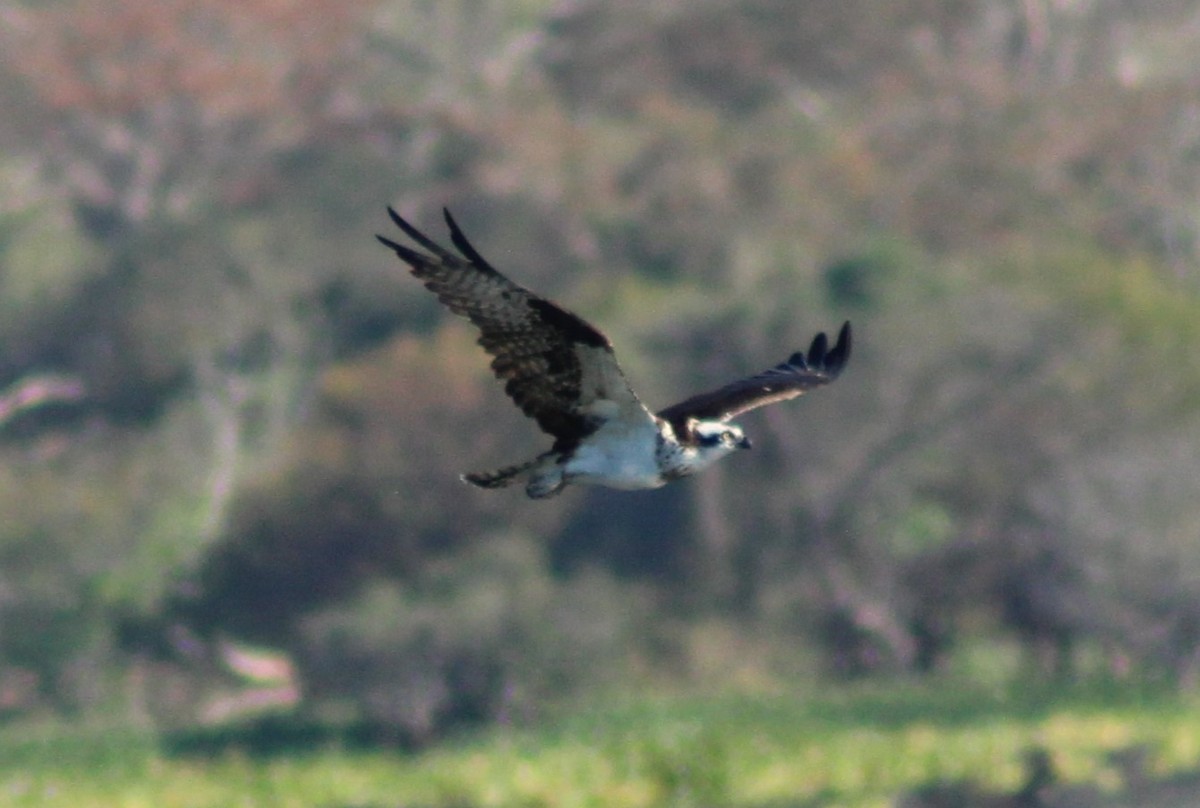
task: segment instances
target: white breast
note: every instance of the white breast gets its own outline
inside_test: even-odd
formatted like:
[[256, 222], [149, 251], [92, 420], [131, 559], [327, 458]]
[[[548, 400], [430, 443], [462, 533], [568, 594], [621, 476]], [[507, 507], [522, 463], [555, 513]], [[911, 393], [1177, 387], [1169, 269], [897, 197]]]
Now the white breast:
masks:
[[664, 484], [656, 458], [658, 439], [657, 426], [648, 419], [633, 424], [618, 420], [610, 421], [581, 443], [563, 469], [570, 482], [602, 485], [625, 490], [656, 488]]

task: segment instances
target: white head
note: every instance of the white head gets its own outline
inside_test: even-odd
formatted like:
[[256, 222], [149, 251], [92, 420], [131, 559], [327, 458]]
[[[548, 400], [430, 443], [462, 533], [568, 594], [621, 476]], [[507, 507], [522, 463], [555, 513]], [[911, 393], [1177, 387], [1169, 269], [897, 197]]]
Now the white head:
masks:
[[691, 425], [691, 432], [696, 436], [699, 455], [710, 462], [726, 455], [738, 449], [750, 449], [751, 444], [741, 428], [734, 424], [711, 420], [696, 420]]

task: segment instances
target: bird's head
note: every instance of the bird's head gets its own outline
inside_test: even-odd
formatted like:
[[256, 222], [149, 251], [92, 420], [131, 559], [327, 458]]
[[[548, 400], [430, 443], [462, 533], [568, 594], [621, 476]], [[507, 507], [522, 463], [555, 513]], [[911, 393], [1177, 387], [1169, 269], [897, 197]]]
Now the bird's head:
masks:
[[719, 457], [739, 449], [751, 449], [751, 444], [741, 428], [737, 425], [720, 421], [703, 421], [697, 420], [692, 426], [691, 431], [696, 437], [698, 447], [703, 454], [709, 454]]

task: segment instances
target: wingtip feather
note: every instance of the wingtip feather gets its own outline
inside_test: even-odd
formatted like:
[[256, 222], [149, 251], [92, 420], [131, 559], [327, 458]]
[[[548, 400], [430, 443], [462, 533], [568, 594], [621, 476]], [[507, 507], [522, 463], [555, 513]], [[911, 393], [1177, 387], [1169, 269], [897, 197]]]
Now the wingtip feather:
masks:
[[852, 350], [852, 330], [850, 321], [846, 320], [839, 332], [837, 342], [826, 358], [826, 363], [832, 373], [839, 373], [848, 361]]
[[828, 348], [828, 341], [825, 332], [822, 331], [815, 335], [811, 343], [806, 356], [807, 364], [814, 368], [820, 368], [824, 363]]
[[397, 213], [397, 212], [390, 204], [387, 208], [388, 215], [396, 226], [410, 238], [423, 248], [427, 250], [443, 262], [452, 257], [448, 252]]
[[447, 207], [443, 207], [443, 215], [450, 232], [452, 243], [461, 253], [479, 269], [490, 272], [495, 272], [494, 268], [488, 263], [469, 241]]
[[381, 235], [376, 234], [377, 240], [386, 247], [394, 252], [399, 258], [410, 266], [415, 273], [422, 269], [430, 265], [430, 259], [426, 256], [412, 249]]
[[832, 377], [836, 377], [842, 370], [848, 361], [852, 347], [852, 329], [849, 321], [845, 321], [839, 331], [835, 344], [831, 348], [825, 331], [815, 335], [807, 352], [796, 352], [788, 359], [786, 364], [799, 368], [825, 372]]

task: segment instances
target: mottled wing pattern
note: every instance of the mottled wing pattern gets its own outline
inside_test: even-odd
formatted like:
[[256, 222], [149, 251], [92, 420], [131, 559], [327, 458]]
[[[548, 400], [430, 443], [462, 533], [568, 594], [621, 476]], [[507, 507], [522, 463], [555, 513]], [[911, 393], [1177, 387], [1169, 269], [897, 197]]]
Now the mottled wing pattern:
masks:
[[840, 330], [836, 344], [830, 349], [824, 332], [816, 334], [807, 353], [796, 352], [787, 361], [754, 376], [728, 384], [716, 390], [694, 396], [662, 410], [658, 415], [672, 424], [677, 436], [685, 440], [690, 419], [727, 421], [744, 412], [776, 402], [794, 398], [816, 387], [830, 383], [838, 377], [848, 360], [851, 350], [851, 325], [847, 321]]
[[595, 429], [600, 418], [614, 416], [622, 412], [645, 410], [622, 374], [607, 338], [585, 321], [508, 279], [493, 267], [470, 244], [448, 211], [443, 211], [453, 242], [461, 257], [439, 246], [389, 208], [391, 220], [429, 255], [377, 235], [451, 311], [470, 320], [481, 332], [478, 342], [493, 356], [492, 368], [518, 407], [561, 443], [571, 444]]

